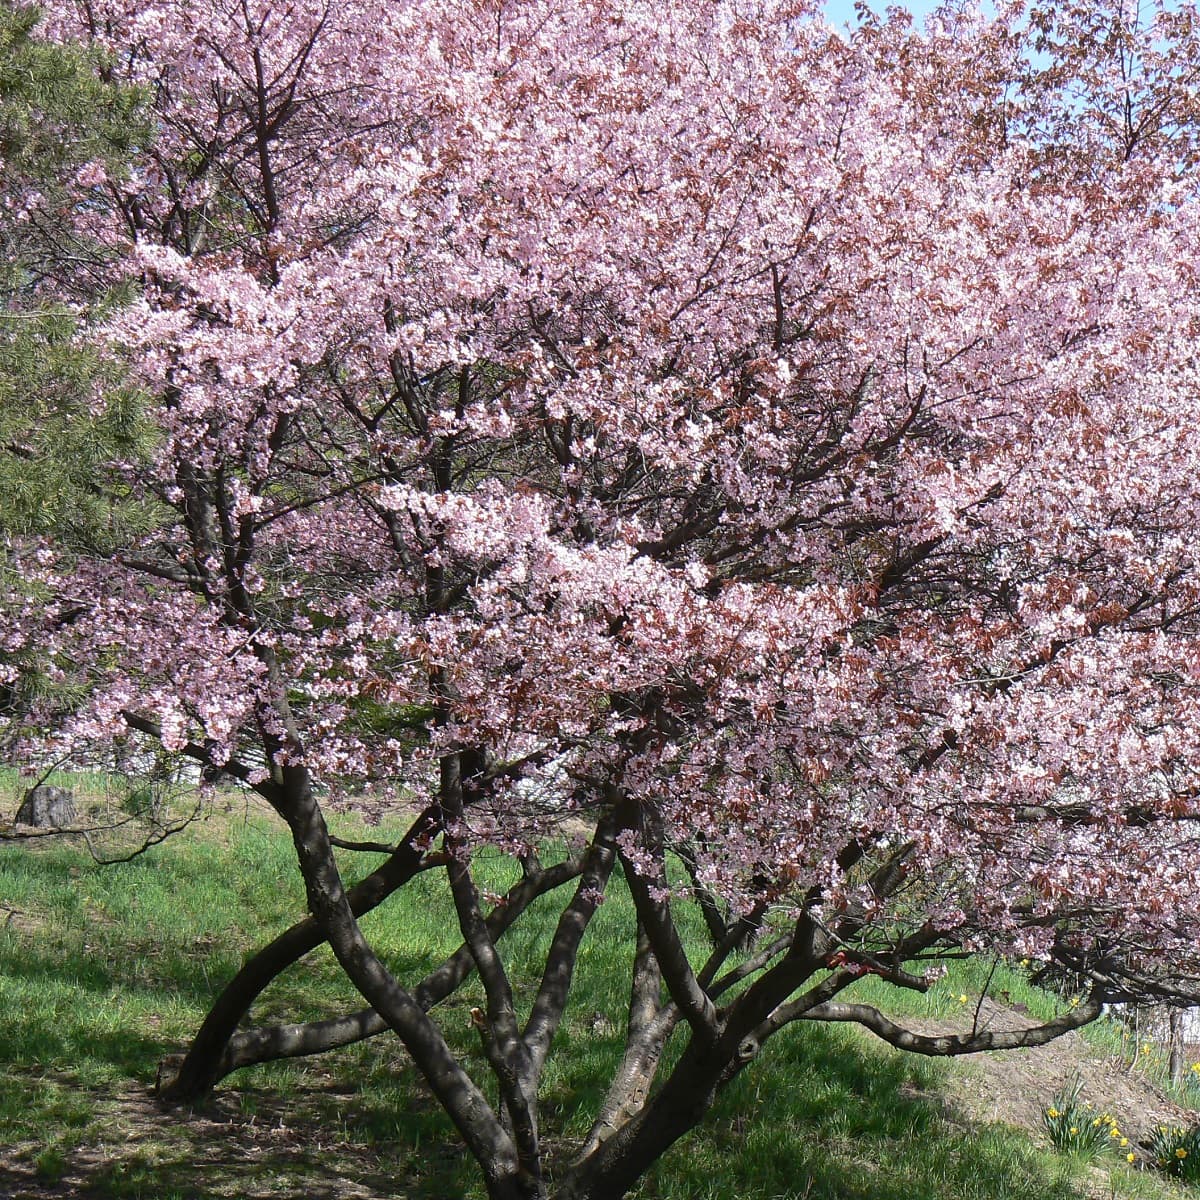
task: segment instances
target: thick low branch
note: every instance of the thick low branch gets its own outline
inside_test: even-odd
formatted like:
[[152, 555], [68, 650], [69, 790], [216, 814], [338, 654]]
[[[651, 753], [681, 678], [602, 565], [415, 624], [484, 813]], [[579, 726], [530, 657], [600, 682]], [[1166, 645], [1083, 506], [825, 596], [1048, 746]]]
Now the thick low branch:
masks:
[[[654, 898], [650, 883], [622, 853], [621, 861], [639, 919], [646, 933], [668, 989], [680, 1012], [701, 1042], [712, 1042], [716, 1038], [718, 1030], [717, 1010], [693, 971], [670, 914], [669, 901]], [[665, 887], [665, 878], [655, 881], [658, 888]]]
[[665, 1045], [679, 1018], [679, 1011], [674, 1004], [661, 1005], [661, 973], [644, 929], [639, 921], [632, 974], [626, 1044], [622, 1059], [577, 1159], [582, 1162], [642, 1110], [650, 1091]]
[[[229, 1041], [252, 1003], [278, 975], [326, 940], [318, 921], [311, 916], [291, 927], [246, 961], [215, 1002], [174, 1075], [160, 1075], [159, 1098], [169, 1102], [196, 1101], [233, 1067], [223, 1067]], [[371, 911], [419, 872], [434, 864], [428, 861], [422, 848], [440, 827], [437, 806], [430, 806], [415, 819], [389, 859], [350, 890], [346, 896], [355, 917]]]
[[[387, 1023], [371, 1008], [354, 1013], [318, 1021], [267, 1026], [238, 1031], [230, 1038], [218, 1065], [214, 1082], [235, 1070], [277, 1059], [312, 1055], [360, 1041], [387, 1031]], [[487, 917], [490, 934], [495, 939], [502, 937], [537, 898], [577, 877], [582, 869], [582, 861], [572, 858], [525, 878], [510, 889]], [[414, 999], [427, 1012], [453, 993], [472, 973], [475, 964], [469, 950], [464, 944], [426, 976], [413, 990]]]
[[[842, 1003], [821, 1004], [798, 1011], [794, 1019], [858, 1023], [898, 1049], [930, 1056], [953, 1056], [980, 1052], [1026, 1048], [1045, 1044], [1098, 1018], [1102, 1011], [1102, 1002], [1093, 994], [1069, 1012], [1042, 1024], [1019, 1030], [979, 1030], [958, 1034], [926, 1035], [912, 1032], [898, 1025], [872, 1006], [864, 1004]], [[778, 1024], [787, 1024], [787, 1017]]]
[[584, 934], [601, 901], [615, 858], [614, 840], [615, 822], [607, 814], [598, 824], [586, 858], [586, 865], [572, 901], [562, 913], [548, 952], [540, 986], [523, 1034], [534, 1071], [540, 1075], [567, 1002], [579, 949]]

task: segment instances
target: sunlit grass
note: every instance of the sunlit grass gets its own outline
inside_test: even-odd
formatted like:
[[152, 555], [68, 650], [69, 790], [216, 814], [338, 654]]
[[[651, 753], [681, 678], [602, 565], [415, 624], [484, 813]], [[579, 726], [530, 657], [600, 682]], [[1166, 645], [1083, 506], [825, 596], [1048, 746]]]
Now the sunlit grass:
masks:
[[[314, 1059], [271, 1064], [226, 1079], [214, 1104], [222, 1119], [246, 1136], [281, 1127], [286, 1154], [264, 1133], [251, 1171], [214, 1154], [195, 1116], [161, 1121], [133, 1144], [119, 1096], [150, 1089], [159, 1058], [184, 1046], [222, 984], [250, 952], [304, 914], [304, 900], [288, 836], [267, 814], [239, 807], [124, 865], [100, 869], [79, 846], [44, 843], [0, 849], [0, 1145], [47, 1181], [62, 1178], [85, 1151], [100, 1159], [88, 1178], [96, 1194], [127, 1197], [302, 1195], [332, 1172], [371, 1190], [421, 1200], [482, 1194], [447, 1120], [417, 1080], [396, 1040], [387, 1035]], [[635, 1193], [644, 1200], [789, 1199], [826, 1200], [1064, 1200], [1084, 1193], [1079, 1166], [1000, 1126], [972, 1127], [929, 1101], [948, 1065], [896, 1052], [848, 1027], [791, 1028], [767, 1045], [760, 1063], [735, 1081], [704, 1128], [672, 1148]], [[628, 895], [617, 880], [584, 940], [576, 986], [543, 1085], [545, 1131], [553, 1149], [585, 1134], [620, 1054], [634, 918]], [[435, 965], [460, 942], [441, 880], [431, 871], [363, 921], [370, 936], [392, 968], [410, 980]], [[1029, 987], [1021, 974], [965, 964], [927, 994], [899, 993], [868, 977], [854, 992], [910, 1017], [944, 1016], [988, 985], [1046, 1016], [1056, 1001]], [[327, 950], [320, 950], [273, 984], [253, 1011], [255, 1022], [325, 1016], [362, 1007]], [[503, 942], [520, 1006], [531, 1002], [562, 897], [542, 899]], [[481, 998], [471, 981], [437, 1012], [451, 1042], [485, 1080], [468, 1009]], [[509, 862], [487, 858], [477, 863], [481, 885], [498, 893], [516, 878]], [[1115, 1195], [1163, 1196], [1123, 1169], [1112, 1184]], [[705, 950], [700, 915], [681, 906], [683, 925], [699, 960]], [[376, 856], [345, 854], [347, 876], [358, 878], [379, 861]]]

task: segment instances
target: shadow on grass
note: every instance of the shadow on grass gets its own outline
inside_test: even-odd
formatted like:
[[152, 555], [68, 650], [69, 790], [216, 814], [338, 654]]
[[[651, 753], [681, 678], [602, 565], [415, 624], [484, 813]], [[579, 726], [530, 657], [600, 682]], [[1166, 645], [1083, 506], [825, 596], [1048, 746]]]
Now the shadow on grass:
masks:
[[332, 1087], [315, 1087], [289, 1098], [263, 1088], [229, 1089], [203, 1105], [163, 1109], [148, 1088], [124, 1084], [108, 1089], [74, 1089], [74, 1097], [90, 1111], [87, 1129], [60, 1124], [42, 1141], [26, 1141], [12, 1148], [0, 1171], [0, 1197], [82, 1196], [251, 1200], [300, 1196], [347, 1200], [406, 1197], [421, 1200], [468, 1195], [470, 1176], [447, 1121], [417, 1088], [393, 1088], [390, 1095], [369, 1087], [356, 1094], [343, 1082], [333, 1081]]
[[[299, 1064], [277, 1065], [222, 1091], [207, 1106], [163, 1112], [145, 1089], [121, 1084], [87, 1090], [88, 1115], [61, 1093], [62, 1112], [47, 1104], [45, 1118], [62, 1138], [60, 1190], [22, 1192], [0, 1177], [0, 1195], [135, 1197], [185, 1200], [311, 1196], [339, 1200], [398, 1197], [426, 1200], [480, 1195], [472, 1169], [447, 1122], [393, 1049], [390, 1075], [366, 1046]], [[961, 1126], [920, 1093], [935, 1085], [940, 1065], [869, 1046], [846, 1030], [818, 1028], [792, 1030], [770, 1046], [761, 1065], [734, 1083], [707, 1125], [676, 1146], [636, 1192], [644, 1200], [941, 1200], [1067, 1200], [1076, 1190], [1052, 1160], [1012, 1133]], [[597, 1038], [591, 1047], [581, 1018], [569, 1033], [570, 1063], [559, 1063], [561, 1104], [548, 1094], [547, 1135], [578, 1128], [615, 1063], [618, 1038]], [[117, 1040], [94, 1049], [119, 1065], [154, 1050], [155, 1043]]]
[[741, 1200], [999, 1200], [1067, 1200], [1078, 1195], [1066, 1163], [1033, 1148], [1027, 1138], [997, 1126], [980, 1127], [957, 1121], [938, 1101], [923, 1094], [935, 1087], [944, 1065], [864, 1042], [856, 1033], [843, 1029], [817, 1026], [790, 1029], [768, 1046], [763, 1063], [733, 1082], [707, 1126], [671, 1150], [635, 1195], [645, 1200], [669, 1197], [708, 1200], [736, 1196]]
[[[13, 904], [34, 907], [45, 923], [18, 937], [0, 934], [0, 1128], [0, 1138], [21, 1156], [0, 1169], [0, 1196], [105, 1196], [184, 1200], [310, 1196], [341, 1200], [406, 1197], [423, 1200], [481, 1195], [473, 1169], [450, 1127], [390, 1036], [305, 1062], [279, 1064], [231, 1077], [209, 1106], [161, 1112], [146, 1088], [159, 1057], [185, 1040], [250, 941], [259, 944], [289, 921], [289, 903], [271, 890], [272, 864], [285, 861], [253, 828], [240, 843], [200, 845], [181, 858], [140, 860], [122, 874], [95, 874], [68, 851], [0, 858], [0, 887], [14, 882]], [[771, 1042], [760, 1061], [733, 1083], [708, 1123], [672, 1149], [636, 1192], [647, 1200], [1066, 1200], [1077, 1193], [1064, 1166], [1014, 1133], [967, 1127], [920, 1094], [935, 1089], [941, 1064], [877, 1048], [846, 1028], [797, 1027]], [[629, 908], [618, 885], [584, 942], [572, 1000], [545, 1080], [545, 1134], [565, 1158], [588, 1125], [619, 1059], [627, 991]], [[418, 974], [456, 941], [431, 882], [421, 876], [405, 900], [370, 918], [389, 960], [402, 975]], [[299, 1020], [307, 1010], [343, 1006], [346, 988], [318, 955], [275, 985], [255, 1010]], [[504, 944], [524, 996], [534, 984], [556, 909], [549, 904]], [[477, 1040], [463, 1011], [443, 1017], [448, 1037], [468, 1060], [479, 1054]], [[469, 987], [449, 1007], [471, 1003]]]

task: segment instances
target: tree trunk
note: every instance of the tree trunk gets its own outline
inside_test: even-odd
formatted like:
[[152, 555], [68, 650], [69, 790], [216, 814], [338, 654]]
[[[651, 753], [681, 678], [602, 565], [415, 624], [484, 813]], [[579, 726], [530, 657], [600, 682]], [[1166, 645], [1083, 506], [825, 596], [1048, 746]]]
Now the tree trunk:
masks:
[[546, 1200], [547, 1192], [543, 1183], [524, 1172], [520, 1172], [487, 1184], [487, 1200]]
[[711, 1108], [724, 1074], [720, 1060], [711, 1049], [693, 1040], [662, 1089], [636, 1116], [614, 1132], [583, 1160], [577, 1162], [556, 1196], [556, 1200], [621, 1200], [653, 1164], [680, 1138], [696, 1127]]
[[1178, 1087], [1183, 1084], [1184, 1067], [1182, 1013], [1178, 1008], [1172, 1007], [1169, 1011], [1169, 1070], [1171, 1082]]
[[[158, 1096], [169, 1103], [190, 1103], [199, 1100], [211, 1090], [215, 1083], [244, 1062], [233, 1061], [228, 1052], [230, 1040], [257, 997], [284, 971], [327, 940], [316, 920], [311, 916], [295, 924], [246, 961], [214, 1003], [185, 1055], [176, 1066], [173, 1055], [160, 1064]], [[420, 870], [423, 851], [416, 846], [435, 826], [431, 810], [426, 810], [416, 821], [390, 858], [347, 893], [355, 917], [374, 909]]]
[[482, 1171], [490, 1196], [500, 1200], [542, 1200], [524, 1178], [516, 1147], [485, 1096], [455, 1056], [443, 1036], [410, 993], [403, 989], [376, 955], [360, 929], [338, 871], [324, 818], [313, 793], [306, 768], [287, 764], [281, 770], [282, 780], [274, 805], [290, 826], [311, 912], [325, 934], [336, 959], [357, 990], [397, 1034], [438, 1101], [459, 1132]]

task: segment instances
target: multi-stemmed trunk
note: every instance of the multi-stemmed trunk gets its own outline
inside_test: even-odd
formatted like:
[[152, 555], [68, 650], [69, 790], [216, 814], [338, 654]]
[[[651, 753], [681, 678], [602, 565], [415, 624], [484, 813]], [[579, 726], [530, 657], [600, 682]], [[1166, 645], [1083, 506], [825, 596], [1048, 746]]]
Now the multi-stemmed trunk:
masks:
[[[461, 789], [457, 763], [443, 768], [442, 805], [423, 814], [385, 864], [352, 890], [343, 887], [323, 817], [303, 768], [284, 768], [265, 792], [292, 832], [312, 914], [250, 959], [218, 999], [175, 1079], [161, 1089], [168, 1100], [189, 1099], [242, 1063], [323, 1049], [386, 1029], [394, 1030], [474, 1157], [491, 1200], [620, 1200], [672, 1144], [701, 1124], [724, 1087], [755, 1060], [768, 1038], [795, 1019], [854, 1020], [901, 1048], [930, 1055], [1038, 1044], [1089, 1020], [1100, 1010], [1096, 999], [1034, 1030], [925, 1037], [902, 1030], [870, 1006], [835, 1003], [835, 996], [866, 970], [900, 986], [923, 988], [925, 982], [904, 972], [902, 962], [939, 940], [928, 925], [897, 942], [887, 963], [850, 948], [863, 929], [862, 915], [851, 907], [829, 928], [806, 913], [730, 966], [729, 957], [744, 940], [747, 920], [707, 921], [714, 945], [705, 965], [693, 970], [664, 893], [666, 846], [650, 829], [651, 863], [636, 867], [617, 850], [637, 814], [624, 795], [611, 791], [587, 853], [549, 868], [527, 858], [524, 876], [485, 917], [466, 853], [449, 836], [436, 855], [424, 850], [431, 825], [461, 813], [461, 805], [443, 803]], [[571, 1162], [543, 1162], [538, 1095], [541, 1077], [570, 994], [580, 946], [619, 856], [638, 918], [625, 1051], [589, 1133]], [[366, 942], [356, 919], [433, 861], [445, 867], [464, 944], [410, 991], [400, 985]], [[371, 1007], [357, 1014], [305, 1025], [234, 1031], [234, 1026], [271, 977], [325, 939], [348, 976]], [[539, 895], [572, 879], [579, 880], [550, 940], [542, 976], [524, 1026], [518, 1025], [512, 989], [496, 943]], [[426, 1013], [475, 970], [483, 983], [487, 1008], [473, 1010], [473, 1020], [501, 1096], [494, 1109]], [[870, 878], [878, 896], [902, 884], [905, 849], [886, 857]], [[671, 1069], [663, 1075], [664, 1050], [672, 1035], [687, 1039]], [[863, 854], [858, 843], [846, 851], [847, 863]]]

